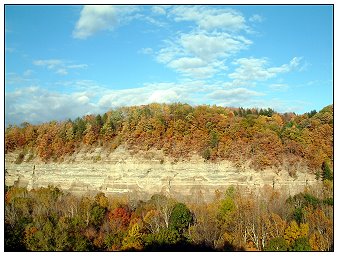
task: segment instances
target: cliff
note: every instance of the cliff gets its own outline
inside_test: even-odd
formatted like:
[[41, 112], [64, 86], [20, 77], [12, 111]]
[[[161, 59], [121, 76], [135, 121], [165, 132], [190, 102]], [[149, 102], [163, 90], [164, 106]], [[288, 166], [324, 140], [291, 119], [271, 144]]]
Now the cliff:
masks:
[[82, 194], [101, 191], [107, 194], [123, 195], [137, 199], [146, 199], [151, 195], [157, 193], [165, 193], [180, 198], [196, 198], [207, 201], [213, 198], [216, 190], [223, 191], [231, 185], [240, 187], [243, 191], [248, 192], [268, 186], [284, 193], [292, 195], [302, 191], [307, 186], [321, 184], [316, 179], [304, 166], [294, 170], [295, 174], [291, 177], [288, 170], [278, 170], [274, 168], [268, 168], [260, 171], [252, 169], [248, 163], [239, 167], [225, 160], [214, 163], [206, 161], [195, 153], [189, 160], [178, 160], [165, 155], [159, 150], [141, 151], [134, 153], [122, 145], [111, 152], [103, 148], [83, 148], [79, 151], [67, 157], [60, 163], [44, 163], [38, 158], [28, 159], [29, 155], [25, 155], [23, 162], [19, 164], [15, 163], [19, 153], [15, 151], [5, 155], [5, 165], [6, 171], [5, 182], [8, 186], [16, 184], [29, 189], [51, 185], [58, 186], [66, 191]]

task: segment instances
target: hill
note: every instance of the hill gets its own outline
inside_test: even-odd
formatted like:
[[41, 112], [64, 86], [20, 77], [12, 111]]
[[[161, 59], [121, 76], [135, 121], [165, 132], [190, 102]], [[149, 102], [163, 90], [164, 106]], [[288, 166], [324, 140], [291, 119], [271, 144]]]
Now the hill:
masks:
[[193, 107], [187, 104], [177, 104], [152, 104], [143, 106], [125, 107], [109, 111], [103, 115], [88, 115], [78, 119], [59, 122], [54, 121], [37, 125], [24, 123], [20, 126], [11, 126], [6, 129], [5, 136], [5, 153], [17, 150], [28, 151], [46, 161], [62, 161], [65, 156], [73, 153], [85, 145], [96, 147], [97, 145], [113, 149], [124, 143], [129, 149], [136, 150], [162, 149], [165, 154], [178, 159], [183, 158], [189, 158], [193, 153], [197, 153], [208, 161], [228, 160], [239, 164], [250, 159], [251, 167], [258, 169], [274, 166], [283, 167], [303, 163], [313, 170], [319, 169], [324, 161], [333, 162], [333, 110], [332, 105], [326, 107], [317, 113], [313, 112], [301, 115], [276, 113], [272, 110], [244, 109], [235, 109], [212, 106], [201, 106]]
[[214, 106], [199, 106], [193, 107], [187, 104], [153, 104], [142, 106], [124, 107], [109, 111], [102, 115], [88, 115], [78, 119], [59, 122], [54, 121], [37, 125], [24, 123], [19, 126], [9, 126], [5, 132], [5, 153], [21, 150], [17, 162], [21, 161], [24, 155], [29, 152], [31, 158], [37, 156], [46, 162], [51, 161], [62, 162], [66, 155], [70, 155], [86, 146], [94, 147], [98, 146], [113, 150], [122, 144], [129, 149], [137, 152], [141, 150], [160, 149], [167, 155], [177, 159], [187, 159], [196, 153], [203, 157], [207, 161], [214, 161], [227, 160], [239, 165], [250, 160], [251, 168], [262, 169], [273, 166], [285, 169], [301, 163], [309, 167], [311, 171], [319, 170], [325, 160], [332, 164], [333, 159], [333, 108], [331, 104], [317, 113], [314, 111], [300, 115], [291, 113], [281, 114], [275, 112], [271, 109], [239, 109]]

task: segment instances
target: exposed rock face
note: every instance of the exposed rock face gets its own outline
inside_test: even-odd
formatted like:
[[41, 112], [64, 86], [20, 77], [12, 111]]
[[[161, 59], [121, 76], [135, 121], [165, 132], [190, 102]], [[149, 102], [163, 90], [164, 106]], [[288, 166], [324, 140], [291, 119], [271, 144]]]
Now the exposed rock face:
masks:
[[59, 186], [61, 189], [75, 193], [84, 193], [101, 191], [107, 194], [123, 194], [140, 199], [146, 199], [151, 195], [157, 193], [164, 193], [180, 197], [195, 196], [202, 200], [208, 200], [212, 199], [217, 189], [222, 191], [231, 185], [239, 186], [245, 191], [250, 191], [268, 185], [292, 195], [304, 190], [305, 186], [317, 184], [314, 174], [299, 170], [294, 178], [289, 176], [286, 170], [279, 171], [268, 169], [261, 171], [256, 171], [247, 167], [239, 168], [226, 161], [215, 163], [204, 162], [202, 158], [196, 155], [191, 160], [174, 162], [163, 155], [162, 151], [151, 151], [131, 155], [131, 152], [121, 146], [111, 153], [98, 148], [88, 153], [83, 150], [67, 158], [61, 163], [43, 163], [35, 159], [31, 161], [18, 164], [14, 163], [18, 154], [10, 153], [5, 156], [6, 180], [6, 185], [11, 185], [15, 183], [28, 189], [51, 185]]

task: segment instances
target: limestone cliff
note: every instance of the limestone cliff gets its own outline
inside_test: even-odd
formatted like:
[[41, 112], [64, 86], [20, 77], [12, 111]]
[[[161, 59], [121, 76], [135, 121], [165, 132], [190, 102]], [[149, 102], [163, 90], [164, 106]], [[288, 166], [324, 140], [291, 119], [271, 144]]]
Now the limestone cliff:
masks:
[[163, 193], [181, 197], [197, 196], [202, 200], [208, 200], [213, 197], [217, 189], [222, 191], [231, 185], [238, 186], [247, 192], [263, 187], [267, 185], [291, 195], [303, 191], [305, 186], [319, 184], [314, 175], [302, 168], [296, 171], [296, 175], [292, 178], [286, 170], [267, 169], [258, 171], [248, 168], [249, 164], [238, 167], [227, 161], [223, 161], [216, 163], [205, 162], [198, 154], [187, 160], [174, 161], [159, 151], [140, 152], [135, 154], [121, 146], [112, 152], [99, 148], [89, 150], [82, 148], [79, 152], [67, 157], [60, 163], [44, 163], [35, 158], [29, 161], [26, 156], [22, 163], [16, 165], [15, 160], [18, 156], [18, 152], [7, 153], [5, 157], [6, 179], [6, 186], [15, 184], [31, 189], [37, 187], [52, 185], [58, 186], [64, 190], [76, 193], [93, 193], [99, 191], [109, 194], [123, 194], [141, 199], [145, 199], [155, 193]]

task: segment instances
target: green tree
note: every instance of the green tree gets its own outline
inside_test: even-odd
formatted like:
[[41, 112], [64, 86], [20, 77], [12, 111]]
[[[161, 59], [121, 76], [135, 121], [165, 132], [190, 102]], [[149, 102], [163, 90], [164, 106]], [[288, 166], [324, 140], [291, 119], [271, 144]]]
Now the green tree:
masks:
[[234, 214], [236, 210], [236, 205], [234, 199], [235, 192], [234, 187], [233, 188], [232, 186], [228, 188], [226, 192], [225, 198], [221, 200], [219, 210], [219, 220], [221, 221], [222, 225], [226, 226], [233, 220]]
[[277, 237], [270, 240], [269, 240], [268, 244], [264, 249], [264, 251], [287, 251], [288, 249], [288, 245], [286, 241], [283, 237]]
[[171, 229], [161, 228], [158, 233], [152, 234], [148, 234], [143, 237], [145, 248], [145, 250], [156, 250], [154, 251], [160, 250], [164, 250], [169, 249], [174, 246], [180, 242], [181, 237], [177, 230]]
[[309, 240], [305, 237], [301, 237], [297, 239], [294, 242], [293, 246], [291, 247], [291, 251], [312, 251], [312, 249], [309, 243]]
[[182, 203], [177, 203], [174, 207], [171, 214], [169, 222], [169, 227], [179, 231], [180, 233], [187, 229], [192, 223], [193, 225], [193, 216], [192, 214], [186, 205]]
[[98, 205], [96, 205], [91, 209], [90, 214], [90, 222], [95, 226], [100, 226], [102, 222], [105, 215], [106, 209]]
[[323, 182], [324, 180], [328, 180], [332, 181], [333, 179], [333, 174], [326, 160], [325, 163], [324, 161], [321, 168], [322, 170], [322, 178]]

